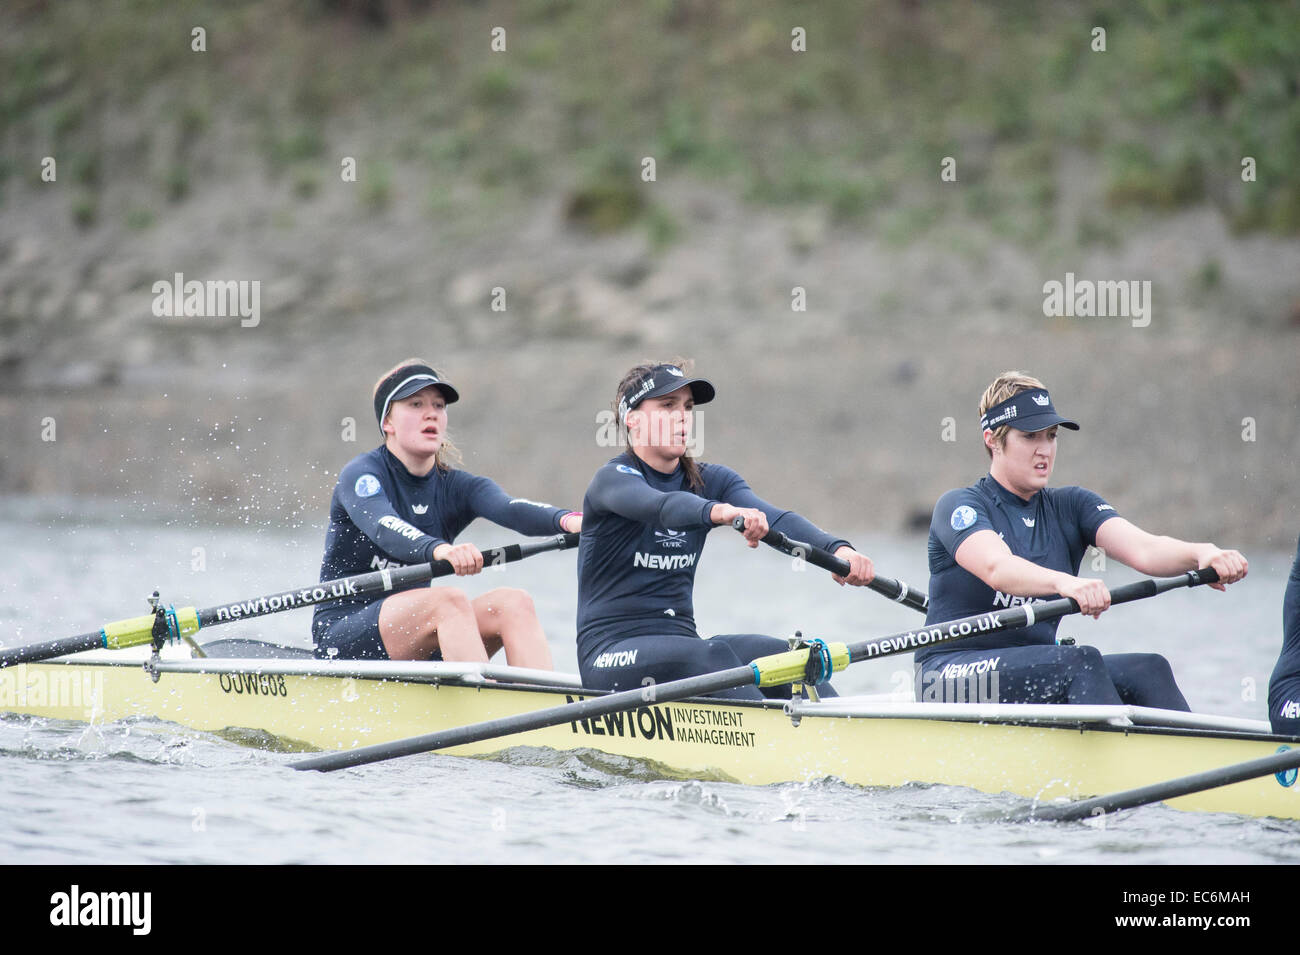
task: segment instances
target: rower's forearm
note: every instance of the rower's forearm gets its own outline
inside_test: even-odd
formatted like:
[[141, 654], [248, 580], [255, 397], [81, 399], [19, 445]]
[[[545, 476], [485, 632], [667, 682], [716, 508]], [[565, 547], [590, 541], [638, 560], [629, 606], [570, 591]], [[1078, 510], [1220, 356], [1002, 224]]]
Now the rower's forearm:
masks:
[[851, 542], [828, 533], [806, 518], [792, 511], [777, 511], [773, 509], [768, 515], [770, 528], [784, 533], [789, 537], [809, 543], [833, 554], [842, 547], [853, 547]]
[[1008, 555], [996, 563], [986, 575], [979, 575], [987, 585], [1000, 592], [1014, 596], [1048, 596], [1059, 594], [1064, 583], [1072, 579], [1070, 575], [1051, 570], [1014, 555]]
[[1152, 535], [1143, 551], [1140, 561], [1134, 561], [1130, 566], [1141, 573], [1153, 576], [1174, 576], [1200, 567], [1202, 556], [1215, 550], [1214, 545], [1207, 543], [1192, 543], [1166, 536]]

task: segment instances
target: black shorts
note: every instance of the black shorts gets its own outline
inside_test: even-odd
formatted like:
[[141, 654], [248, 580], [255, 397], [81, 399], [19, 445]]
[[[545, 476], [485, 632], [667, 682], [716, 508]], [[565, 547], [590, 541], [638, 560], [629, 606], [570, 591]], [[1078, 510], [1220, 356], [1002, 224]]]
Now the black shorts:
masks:
[[1178, 687], [1167, 661], [1161, 655], [1137, 653], [1103, 655], [1094, 647], [1043, 644], [999, 649], [955, 651], [931, 655], [916, 666], [916, 699], [922, 702], [975, 702], [1138, 705], [1185, 711], [1190, 709]]
[[[664, 683], [741, 666], [759, 657], [788, 651], [789, 645], [786, 640], [755, 634], [728, 634], [705, 639], [687, 635], [646, 635], [600, 642], [597, 649], [580, 656], [579, 667], [583, 685], [590, 688], [617, 691], [639, 688], [646, 682]], [[707, 695], [720, 698], [760, 700], [766, 698], [791, 699], [791, 686], [787, 684], [771, 687], [744, 686]], [[818, 694], [827, 697], [837, 695], [828, 682], [817, 685]]]
[[1281, 735], [1300, 736], [1300, 678], [1292, 678], [1271, 683], [1269, 688], [1268, 711], [1273, 733]]

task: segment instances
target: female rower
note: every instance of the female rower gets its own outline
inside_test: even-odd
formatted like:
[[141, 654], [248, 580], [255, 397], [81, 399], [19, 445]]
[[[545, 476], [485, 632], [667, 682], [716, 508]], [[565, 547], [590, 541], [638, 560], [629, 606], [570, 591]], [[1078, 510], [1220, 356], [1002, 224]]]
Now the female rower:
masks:
[[[1167, 576], [1210, 565], [1220, 574], [1219, 590], [1247, 575], [1247, 562], [1239, 552], [1147, 533], [1118, 515], [1113, 506], [1091, 491], [1079, 487], [1047, 488], [1054, 464], [1058, 426], [1078, 430], [1079, 425], [1058, 415], [1043, 382], [1017, 372], [1004, 372], [986, 389], [979, 405], [983, 441], [991, 460], [990, 473], [971, 487], [950, 491], [941, 497], [933, 513], [928, 546], [930, 571], [928, 623], [958, 618], [1021, 603], [1030, 598], [1060, 595], [1075, 599], [1083, 613], [1096, 617], [1110, 606], [1110, 593], [1102, 581], [1075, 576], [1089, 545], [1147, 575]], [[1156, 654], [1101, 655], [1096, 648], [1055, 644], [1058, 619], [1013, 631], [969, 638], [916, 652], [919, 699], [995, 699], [1005, 702], [1131, 704], [1189, 710], [1166, 659]]]
[[1283, 648], [1270, 679], [1268, 699], [1268, 711], [1273, 733], [1300, 737], [1300, 542], [1296, 556], [1285, 591], [1283, 606]]
[[[869, 559], [793, 512], [778, 510], [757, 497], [738, 473], [720, 465], [695, 462], [686, 448], [695, 405], [713, 401], [715, 389], [707, 380], [687, 377], [680, 363], [638, 365], [623, 378], [616, 392], [616, 412], [629, 449], [604, 465], [594, 476], [584, 499], [584, 522], [578, 558], [578, 656], [584, 686], [618, 691], [739, 666], [758, 657], [788, 650], [786, 640], [752, 634], [724, 635], [702, 640], [695, 628], [692, 599], [695, 570], [708, 531], [741, 516], [748, 545], [755, 548], [771, 527], [833, 552], [852, 566], [850, 576], [836, 581], [865, 586], [875, 575]], [[753, 686], [714, 694], [727, 698], [762, 699], [763, 695]], [[763, 689], [767, 695], [790, 698], [789, 685]], [[833, 693], [828, 683], [820, 685], [822, 694]]]
[[[495, 482], [454, 468], [460, 456], [447, 438], [447, 405], [458, 400], [458, 392], [421, 359], [408, 359], [384, 375], [373, 389], [373, 407], [385, 444], [352, 460], [342, 471], [333, 494], [321, 579], [328, 580], [392, 566], [446, 560], [459, 576], [480, 573], [484, 557], [473, 544], [453, 544], [456, 536], [478, 516], [523, 534], [536, 536], [581, 530], [581, 514], [507, 495]], [[415, 585], [384, 597], [358, 597], [316, 607], [313, 629], [317, 655], [356, 659], [486, 661], [503, 645], [509, 665], [551, 670], [550, 649], [527, 592], [500, 587], [471, 600], [457, 587]]]

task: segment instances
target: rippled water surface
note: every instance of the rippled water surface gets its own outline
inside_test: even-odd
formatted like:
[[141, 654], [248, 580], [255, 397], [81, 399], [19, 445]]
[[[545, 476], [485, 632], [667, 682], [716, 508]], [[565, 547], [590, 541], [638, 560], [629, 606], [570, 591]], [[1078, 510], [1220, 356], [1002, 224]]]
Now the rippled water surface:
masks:
[[[1300, 862], [1300, 823], [1148, 807], [1095, 822], [1064, 825], [1010, 821], [1027, 800], [949, 787], [864, 788], [830, 780], [762, 787], [668, 778], [654, 766], [590, 751], [563, 753], [520, 747], [489, 760], [426, 755], [327, 775], [290, 771], [292, 755], [147, 719], [98, 726], [9, 715], [0, 718], [0, 858], [23, 863], [697, 862], [1202, 863]], [[167, 602], [202, 607], [315, 581], [323, 536], [320, 528], [199, 527], [139, 520], [108, 507], [68, 514], [60, 504], [0, 500], [0, 641], [6, 645], [80, 633], [147, 610], [144, 597], [157, 586]], [[1232, 593], [1178, 592], [1111, 611], [1099, 621], [1071, 619], [1062, 629], [1109, 651], [1139, 647], [1167, 654], [1191, 703], [1198, 710], [1263, 719], [1267, 680], [1280, 643], [1280, 601], [1290, 554], [1252, 554], [1252, 576]], [[719, 529], [701, 560], [696, 597], [698, 619], [704, 632], [803, 632], [839, 639], [900, 630], [916, 623], [916, 615], [869, 592], [840, 589], [817, 569], [798, 570], [772, 550], [751, 551]], [[560, 668], [575, 669], [573, 553], [545, 554], [470, 582], [472, 592], [508, 583], [533, 592]], [[863, 535], [855, 538], [883, 572], [924, 586], [924, 540]], [[835, 680], [842, 692], [890, 692], [910, 680], [910, 660], [857, 664]], [[261, 636], [306, 646], [308, 616], [300, 612], [224, 627], [210, 636]], [[464, 538], [488, 545], [509, 538], [497, 529], [476, 524]], [[1104, 575], [1112, 585], [1129, 578], [1122, 569]]]

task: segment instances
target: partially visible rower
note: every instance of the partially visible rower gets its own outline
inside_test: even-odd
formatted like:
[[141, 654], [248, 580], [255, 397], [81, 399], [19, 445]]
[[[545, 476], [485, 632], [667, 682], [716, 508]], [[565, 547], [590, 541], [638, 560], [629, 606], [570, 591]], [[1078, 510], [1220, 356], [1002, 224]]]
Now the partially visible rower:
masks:
[[1268, 699], [1268, 710], [1273, 732], [1286, 735], [1300, 736], [1300, 543], [1298, 541], [1297, 552], [1286, 588], [1283, 605], [1283, 647], [1270, 679]]
[[[1150, 576], [1169, 576], [1210, 566], [1219, 574], [1218, 590], [1246, 576], [1248, 564], [1240, 552], [1148, 533], [1122, 517], [1100, 496], [1079, 486], [1048, 488], [1055, 461], [1058, 427], [1078, 430], [1078, 424], [1058, 415], [1043, 382], [1018, 372], [1004, 372], [986, 389], [979, 405], [983, 443], [990, 458], [990, 473], [972, 486], [947, 492], [935, 506], [929, 535], [929, 623], [938, 622], [1056, 595], [1074, 598], [1084, 614], [1097, 617], [1110, 606], [1110, 592], [1102, 581], [1077, 576], [1086, 548], [1096, 546], [1112, 558]], [[1019, 630], [973, 637], [916, 653], [917, 682], [928, 700], [954, 691], [957, 699], [974, 699], [995, 688], [998, 702], [1020, 703], [1132, 704], [1188, 711], [1189, 707], [1164, 656], [1148, 653], [1102, 654], [1094, 647], [1056, 644], [1057, 619]], [[981, 682], [973, 691], [965, 683], [975, 673]]]

